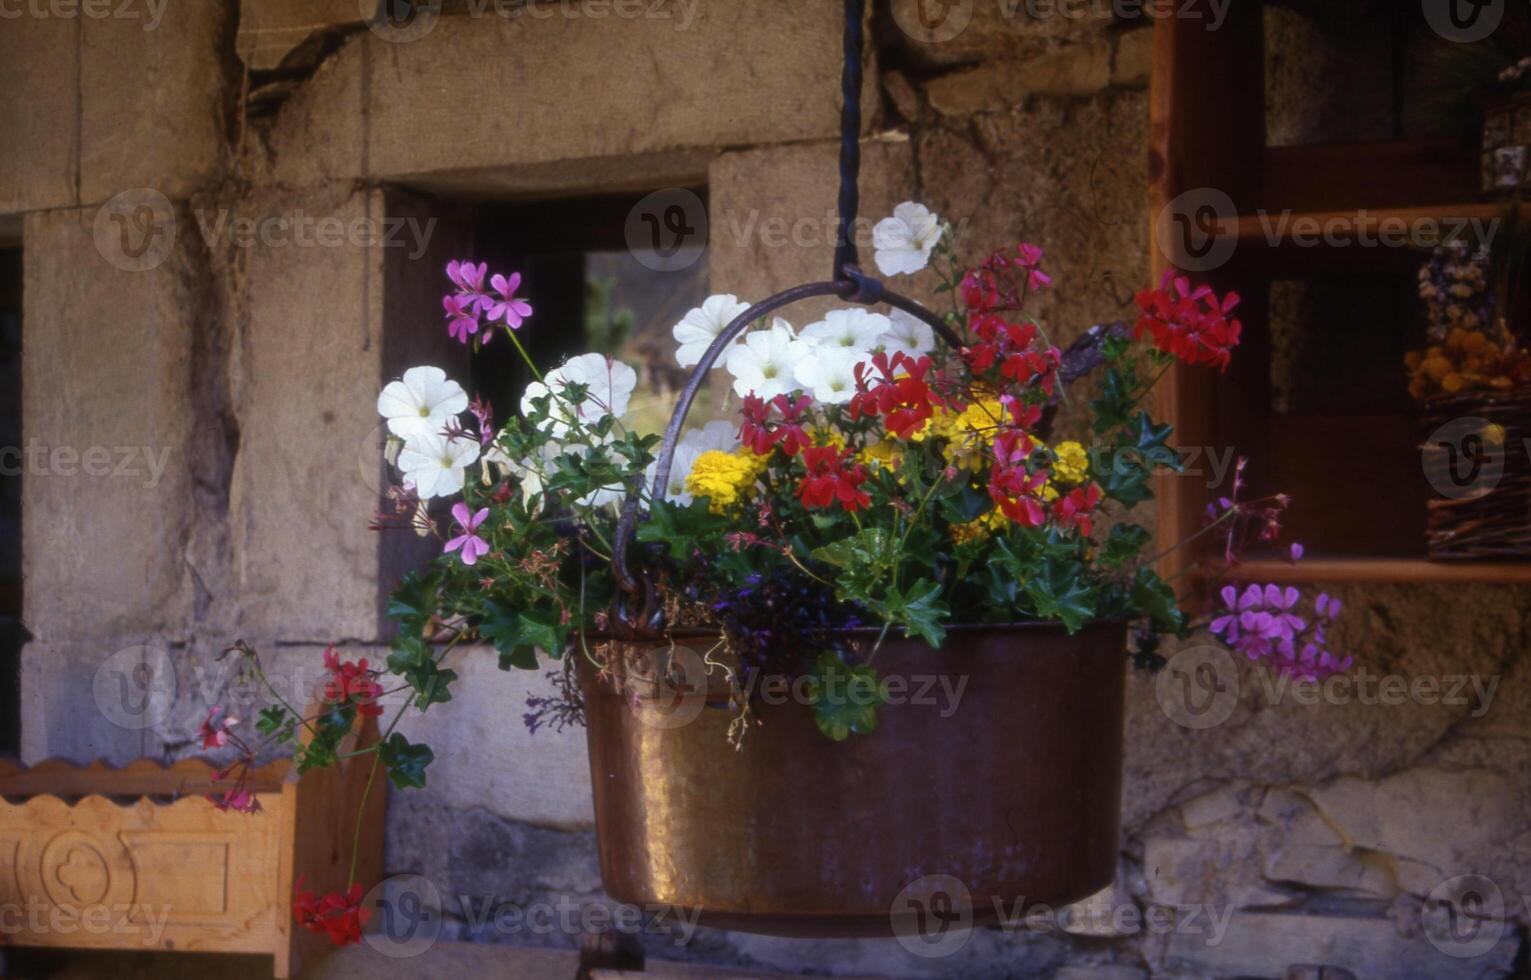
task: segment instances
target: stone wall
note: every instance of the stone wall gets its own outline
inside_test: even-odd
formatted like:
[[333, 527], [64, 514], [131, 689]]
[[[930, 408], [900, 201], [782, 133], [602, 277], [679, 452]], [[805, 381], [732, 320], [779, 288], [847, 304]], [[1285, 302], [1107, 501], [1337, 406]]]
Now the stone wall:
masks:
[[[161, 21], [27, 16], [0, 34], [0, 213], [25, 216], [25, 440], [51, 450], [133, 452], [132, 475], [95, 475], [55, 454], [24, 483], [27, 648], [23, 668], [23, 753], [29, 758], [183, 756], [208, 705], [244, 702], [251, 692], [216, 654], [240, 636], [267, 651], [268, 671], [295, 698], [312, 688], [325, 642], [377, 659], [385, 637], [378, 602], [393, 573], [380, 538], [366, 529], [379, 479], [372, 401], [412, 323], [435, 332], [438, 314], [401, 283], [438, 277], [444, 239], [420, 250], [382, 239], [404, 187], [424, 218], [441, 199], [508, 198], [709, 185], [713, 287], [751, 297], [828, 272], [839, 75], [838, 11], [821, 0], [664, 4], [562, 5], [579, 15], [503, 17], [455, 2], [413, 36], [362, 22], [355, 2], [168, 2]], [[783, 971], [896, 976], [1280, 976], [1294, 963], [1343, 965], [1363, 976], [1506, 976], [1521, 950], [1531, 875], [1531, 708], [1526, 661], [1531, 596], [1523, 588], [1419, 587], [1341, 589], [1352, 612], [1338, 641], [1375, 675], [1495, 683], [1492, 696], [1452, 704], [1308, 703], [1230, 661], [1210, 726], [1159, 675], [1131, 678], [1122, 860], [1117, 884], [1053, 929], [976, 931], [952, 957], [924, 960], [891, 941], [793, 941], [706, 931], [685, 947], [651, 935], [650, 955]], [[1046, 244], [1059, 287], [1038, 310], [1061, 343], [1092, 323], [1122, 317], [1147, 268], [1146, 160], [1149, 27], [1137, 20], [1006, 17], [1007, 4], [978, 0], [964, 29], [921, 21], [915, 0], [875, 5], [877, 52], [866, 100], [864, 213], [915, 197], [957, 221], [964, 256], [1023, 238]], [[526, 734], [519, 717], [543, 678], [497, 672], [490, 656], [469, 652], [455, 703], [407, 724], [438, 750], [429, 789], [390, 798], [387, 868], [426, 876], [446, 899], [450, 934], [490, 941], [570, 945], [578, 938], [475, 926], [475, 905], [600, 900], [582, 732]], [[1453, 882], [1472, 872], [1493, 877], [1513, 921], [1499, 941], [1465, 957], [1446, 930]], [[1132, 926], [1133, 918], [1166, 906], [1204, 917], [1171, 932]], [[1271, 88], [1288, 94], [1303, 71], [1278, 57]]]

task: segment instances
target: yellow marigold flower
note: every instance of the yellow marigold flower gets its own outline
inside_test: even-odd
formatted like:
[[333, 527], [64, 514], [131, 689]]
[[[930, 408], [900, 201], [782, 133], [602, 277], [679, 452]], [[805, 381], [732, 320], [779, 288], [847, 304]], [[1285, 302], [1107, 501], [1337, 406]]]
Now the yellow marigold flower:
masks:
[[949, 532], [955, 544], [963, 544], [985, 540], [995, 532], [1003, 528], [1008, 522], [1002, 511], [997, 508], [972, 521], [952, 526]]
[[910, 433], [907, 441], [916, 442], [922, 442], [926, 439], [948, 437], [952, 435], [954, 422], [956, 414], [947, 409], [938, 406], [933, 409], [933, 416], [918, 430]]
[[1053, 467], [1053, 474], [1061, 481], [1068, 484], [1078, 484], [1084, 482], [1089, 472], [1089, 456], [1082, 444], [1074, 441], [1066, 441], [1059, 444], [1054, 451], [1058, 459]]
[[685, 481], [686, 490], [695, 496], [709, 498], [711, 509], [719, 513], [736, 504], [759, 477], [765, 465], [765, 459], [749, 454], [709, 450], [698, 457]]
[[901, 465], [903, 457], [903, 450], [893, 440], [885, 440], [863, 448], [856, 456], [857, 461], [865, 465], [880, 467], [891, 470], [895, 470]]

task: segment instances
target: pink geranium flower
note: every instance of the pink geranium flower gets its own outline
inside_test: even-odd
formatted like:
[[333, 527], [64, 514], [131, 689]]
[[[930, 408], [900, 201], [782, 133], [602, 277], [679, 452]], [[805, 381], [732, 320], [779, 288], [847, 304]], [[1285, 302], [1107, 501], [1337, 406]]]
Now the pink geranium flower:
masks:
[[492, 323], [502, 319], [512, 329], [519, 329], [533, 312], [532, 306], [524, 300], [515, 297], [522, 280], [520, 273], [513, 273], [509, 278], [497, 274], [492, 277], [491, 284], [496, 295], [486, 299], [485, 312], [488, 320]]
[[480, 557], [488, 553], [490, 549], [489, 543], [477, 535], [477, 530], [489, 516], [489, 508], [483, 508], [471, 516], [465, 503], [458, 502], [452, 509], [453, 516], [462, 533], [446, 543], [444, 553], [450, 553], [461, 549], [462, 562], [468, 566], [474, 566]]
[[448, 263], [446, 271], [449, 278], [463, 296], [474, 301], [475, 306], [481, 308], [489, 302], [485, 293], [484, 282], [487, 271], [487, 263], [476, 264], [455, 260]]
[[442, 303], [448, 323], [449, 334], [455, 339], [464, 344], [469, 343], [472, 336], [478, 333], [480, 326], [476, 311], [476, 299], [463, 294], [443, 296]]
[[202, 749], [207, 750], [221, 748], [228, 744], [230, 735], [228, 730], [237, 722], [237, 718], [227, 717], [215, 725], [212, 720], [221, 710], [221, 706], [213, 706], [209, 710], [206, 718], [199, 728], [199, 737]]

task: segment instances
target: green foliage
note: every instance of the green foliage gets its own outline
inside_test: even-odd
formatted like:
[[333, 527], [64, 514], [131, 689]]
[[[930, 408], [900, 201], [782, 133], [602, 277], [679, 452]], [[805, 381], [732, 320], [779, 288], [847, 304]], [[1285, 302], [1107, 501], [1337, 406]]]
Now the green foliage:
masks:
[[402, 734], [395, 732], [379, 745], [378, 752], [383, 764], [387, 769], [389, 780], [397, 788], [424, 788], [426, 784], [426, 769], [435, 756], [428, 746], [410, 743]]
[[807, 691], [817, 725], [826, 736], [835, 741], [843, 741], [853, 734], [867, 735], [877, 727], [877, 709], [885, 702], [884, 693], [874, 669], [867, 664], [848, 666], [834, 653], [824, 653], [815, 661], [812, 673], [807, 676]]

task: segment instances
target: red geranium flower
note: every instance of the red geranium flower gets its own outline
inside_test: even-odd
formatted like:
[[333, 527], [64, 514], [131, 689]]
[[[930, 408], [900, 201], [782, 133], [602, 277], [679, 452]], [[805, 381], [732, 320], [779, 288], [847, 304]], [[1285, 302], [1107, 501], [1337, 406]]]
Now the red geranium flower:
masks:
[[868, 478], [865, 469], [861, 464], [847, 465], [852, 453], [832, 446], [807, 447], [803, 451], [803, 460], [808, 472], [799, 485], [798, 494], [805, 507], [812, 508], [827, 507], [837, 501], [847, 513], [866, 508], [870, 502], [870, 496], [858, 488]]
[[376, 702], [383, 695], [383, 690], [365, 658], [355, 662], [340, 660], [339, 651], [333, 645], [326, 648], [323, 655], [323, 664], [329, 674], [324, 686], [324, 696], [326, 703], [337, 706], [354, 705], [363, 717], [375, 717], [383, 714], [383, 707]]
[[[794, 456], [805, 447], [811, 444], [811, 439], [803, 426], [804, 417], [812, 404], [812, 398], [801, 394], [795, 401], [782, 394], [768, 402], [752, 394], [745, 397], [742, 412], [744, 420], [740, 432], [740, 440], [758, 455], [768, 455], [777, 444], [790, 456]], [[773, 408], [782, 417], [779, 422], [771, 420]]]
[[1166, 273], [1159, 289], [1141, 291], [1135, 299], [1143, 314], [1135, 325], [1134, 336], [1139, 338], [1145, 333], [1150, 333], [1156, 347], [1179, 358], [1187, 364], [1204, 364], [1227, 370], [1233, 348], [1238, 344], [1242, 328], [1239, 321], [1228, 316], [1240, 302], [1238, 294], [1230, 291], [1221, 301], [1209, 287], [1203, 285], [1193, 289], [1188, 279], [1175, 276], [1173, 270]]
[[932, 389], [927, 379], [933, 364], [929, 356], [913, 358], [902, 351], [895, 351], [891, 357], [883, 351], [872, 355], [870, 371], [865, 362], [855, 366], [857, 393], [850, 402], [850, 411], [853, 418], [879, 415], [883, 416], [885, 428], [898, 438], [904, 439], [921, 430], [934, 413], [934, 406], [945, 403]]
[[371, 918], [372, 910], [361, 905], [365, 893], [360, 883], [354, 884], [344, 893], [333, 892], [317, 897], [313, 891], [303, 889], [303, 876], [295, 883], [293, 903], [294, 917], [297, 924], [315, 933], [327, 933], [335, 945], [342, 946], [358, 943], [362, 940], [362, 929]]
[[1088, 536], [1093, 532], [1093, 512], [1101, 501], [1102, 493], [1100, 487], [1092, 482], [1086, 487], [1079, 487], [1053, 501], [1053, 518], [1060, 526], [1075, 528], [1081, 535]]

